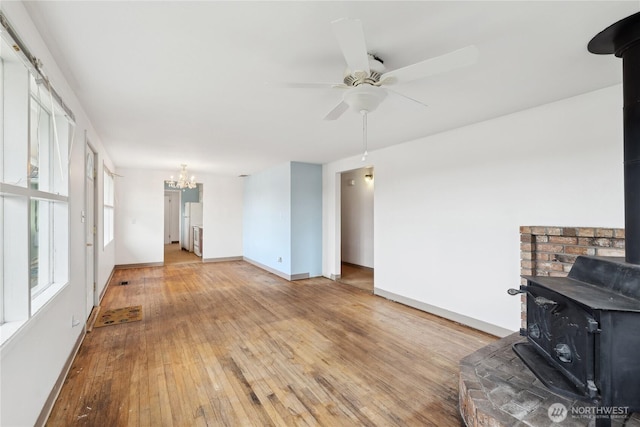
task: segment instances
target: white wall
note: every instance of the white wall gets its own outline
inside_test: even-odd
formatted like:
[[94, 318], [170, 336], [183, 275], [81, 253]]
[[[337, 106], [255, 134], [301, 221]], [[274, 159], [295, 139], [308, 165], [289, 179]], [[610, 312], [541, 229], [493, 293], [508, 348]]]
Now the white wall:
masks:
[[[368, 160], [375, 168], [375, 292], [464, 322], [495, 333], [518, 329], [520, 322], [519, 298], [508, 297], [505, 289], [519, 286], [519, 225], [623, 227], [622, 124], [622, 103], [621, 86], [616, 86], [370, 153]], [[324, 243], [323, 274], [329, 278], [339, 270], [339, 190], [338, 172], [362, 166], [356, 157], [324, 165]]]
[[[80, 217], [84, 207], [84, 170], [85, 130], [98, 155], [98, 191], [96, 198], [102, 201], [102, 165], [112, 166], [111, 161], [81, 105], [71, 89], [20, 2], [1, 2], [2, 10], [32, 53], [42, 61], [50, 81], [76, 116], [76, 128], [70, 158], [70, 181], [69, 204], [70, 230], [70, 282], [0, 348], [0, 369], [1, 373], [0, 396], [0, 426], [24, 426], [33, 425], [38, 417], [78, 339], [84, 332], [84, 321], [88, 316], [86, 307], [85, 264], [85, 229]], [[114, 265], [113, 244], [98, 252], [98, 289], [103, 289]], [[102, 231], [102, 213], [99, 209], [96, 227]], [[98, 232], [98, 243], [102, 245], [102, 235]], [[72, 326], [72, 319], [80, 322], [77, 326]]]
[[[164, 181], [176, 171], [166, 171], [139, 169], [118, 169], [115, 181], [115, 223], [116, 265], [162, 263], [164, 259]], [[234, 257], [242, 256], [242, 192], [243, 186], [241, 178], [203, 174], [193, 170], [202, 186], [203, 198], [203, 259]]]
[[202, 178], [203, 186], [203, 260], [209, 260], [243, 256], [242, 235], [243, 189], [244, 184], [243, 179], [233, 176], [206, 176]]
[[170, 175], [165, 171], [134, 169], [117, 169], [115, 180], [115, 225], [116, 265], [162, 263], [164, 259], [164, 181]]
[[341, 261], [372, 268], [374, 268], [374, 181], [365, 180], [365, 174], [373, 174], [372, 168], [363, 168], [343, 173], [341, 179]]

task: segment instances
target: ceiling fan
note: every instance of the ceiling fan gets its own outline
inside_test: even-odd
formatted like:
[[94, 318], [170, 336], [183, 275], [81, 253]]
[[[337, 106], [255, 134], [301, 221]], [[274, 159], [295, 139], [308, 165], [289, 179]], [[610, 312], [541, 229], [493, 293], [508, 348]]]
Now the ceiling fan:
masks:
[[298, 88], [335, 88], [346, 89], [343, 98], [323, 119], [328, 120], [336, 120], [350, 108], [363, 115], [365, 138], [366, 136], [366, 114], [374, 111], [389, 93], [409, 100], [424, 106], [422, 102], [392, 90], [388, 86], [396, 84], [400, 84], [470, 65], [476, 62], [478, 57], [478, 49], [472, 45], [452, 52], [394, 70], [386, 71], [381, 58], [367, 51], [365, 39], [361, 21], [356, 19], [341, 18], [332, 22], [332, 27], [341, 49], [347, 65], [344, 76], [343, 83], [338, 84], [324, 83], [284, 83], [283, 87]]

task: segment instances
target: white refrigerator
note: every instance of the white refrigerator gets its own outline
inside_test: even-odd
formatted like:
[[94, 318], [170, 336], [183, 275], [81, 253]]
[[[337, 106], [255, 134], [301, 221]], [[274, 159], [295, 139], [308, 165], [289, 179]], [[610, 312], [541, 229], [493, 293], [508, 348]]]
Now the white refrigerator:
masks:
[[192, 226], [202, 226], [202, 218], [203, 216], [202, 203], [190, 202], [192, 203], [185, 203], [185, 207], [182, 220], [181, 241], [181, 247], [193, 253], [193, 235]]

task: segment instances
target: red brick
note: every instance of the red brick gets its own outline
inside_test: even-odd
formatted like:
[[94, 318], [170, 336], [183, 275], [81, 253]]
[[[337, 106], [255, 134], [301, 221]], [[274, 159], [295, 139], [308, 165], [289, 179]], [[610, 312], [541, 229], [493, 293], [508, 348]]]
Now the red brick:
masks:
[[572, 264], [574, 263], [577, 257], [576, 255], [556, 254], [555, 254], [553, 258], [553, 260], [563, 263], [567, 263]]
[[531, 233], [535, 235], [546, 235], [547, 233], [546, 227], [540, 226], [535, 226], [531, 227]]
[[535, 254], [535, 259], [537, 260], [544, 261], [548, 261], [552, 259], [551, 254], [547, 253], [543, 253], [537, 252]]
[[549, 272], [542, 270], [536, 270], [535, 275], [538, 276], [543, 276], [547, 277], [549, 276]]
[[576, 237], [551, 236], [550, 236], [549, 238], [549, 242], [551, 243], [555, 243], [566, 244], [574, 245], [578, 243], [578, 238]]
[[585, 255], [595, 255], [595, 249], [582, 246], [565, 246], [564, 250], [566, 254]]
[[623, 229], [614, 229], [614, 237], [617, 238], [625, 238], [625, 230]]
[[613, 229], [602, 228], [598, 228], [597, 230], [596, 228], [595, 235], [596, 237], [611, 238], [613, 237], [614, 233]]
[[598, 238], [594, 239], [594, 246], [603, 247], [611, 247], [612, 245], [612, 239], [604, 238]]
[[546, 235], [536, 235], [535, 238], [535, 242], [538, 243], [546, 243], [549, 241], [549, 237]]
[[535, 264], [536, 271], [537, 270], [551, 271], [551, 263], [549, 262], [540, 262], [540, 261]]
[[553, 271], [549, 273], [550, 278], [551, 277], [566, 277], [568, 273], [565, 272]]
[[520, 242], [532, 242], [533, 240], [533, 236], [530, 234], [521, 234], [520, 237]]
[[574, 228], [568, 227], [570, 228], [564, 227], [563, 230], [563, 234], [561, 235], [568, 237], [573, 237], [577, 236], [577, 232], [576, 228]]
[[521, 251], [526, 251], [531, 252], [535, 250], [535, 245], [530, 243], [521, 243], [520, 248]]
[[578, 228], [577, 231], [577, 235], [580, 237], [595, 237], [595, 229], [590, 227], [586, 227], [582, 228]]
[[563, 231], [562, 228], [556, 227], [547, 227], [547, 234], [550, 236], [559, 236], [563, 235]]
[[598, 248], [597, 251], [597, 255], [600, 256], [625, 257], [625, 252], [623, 249], [605, 248]]
[[530, 234], [531, 232], [531, 227], [529, 226], [521, 226], [520, 229], [520, 233], [525, 234]]
[[527, 269], [531, 269], [534, 267], [535, 263], [532, 261], [527, 261], [523, 260], [522, 262], [521, 260], [521, 268]]
[[578, 245], [583, 246], [594, 246], [594, 244], [595, 238], [580, 237], [579, 239], [578, 237]]
[[563, 250], [563, 246], [561, 245], [545, 243], [540, 243], [542, 244], [536, 244], [536, 247], [537, 251], [544, 252], [555, 252], [555, 253], [564, 251]]
[[521, 252], [521, 259], [525, 260], [529, 260], [533, 259], [533, 253], [531, 252]]
[[527, 276], [533, 276], [535, 275], [533, 270], [529, 269], [521, 269], [520, 271], [520, 275]]
[[537, 270], [554, 271], [563, 271], [563, 266], [561, 263], [549, 262], [537, 262], [535, 266]]

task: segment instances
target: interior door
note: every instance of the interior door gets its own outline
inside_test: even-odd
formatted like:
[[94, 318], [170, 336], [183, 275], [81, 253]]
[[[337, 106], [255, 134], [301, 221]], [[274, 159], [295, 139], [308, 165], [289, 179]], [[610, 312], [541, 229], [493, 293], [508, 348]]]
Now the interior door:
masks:
[[96, 154], [87, 142], [85, 153], [86, 153], [85, 176], [85, 192], [86, 196], [85, 205], [85, 214], [83, 219], [85, 223], [86, 253], [85, 267], [86, 273], [86, 317], [88, 318], [94, 306], [97, 302], [96, 293], [96, 265], [95, 251], [96, 237], [95, 214], [96, 174], [95, 164]]
[[164, 244], [178, 243], [180, 239], [180, 192], [169, 191], [165, 191], [164, 198]]
[[165, 192], [164, 197], [164, 244], [171, 244], [171, 215], [172, 211], [171, 206], [172, 198], [170, 192]]

